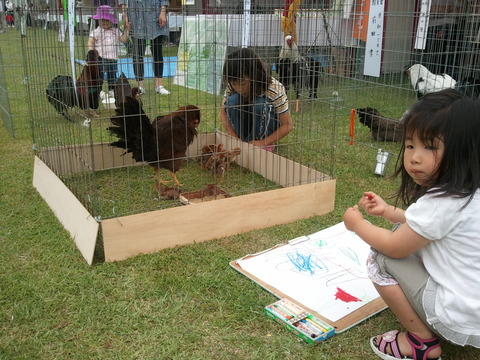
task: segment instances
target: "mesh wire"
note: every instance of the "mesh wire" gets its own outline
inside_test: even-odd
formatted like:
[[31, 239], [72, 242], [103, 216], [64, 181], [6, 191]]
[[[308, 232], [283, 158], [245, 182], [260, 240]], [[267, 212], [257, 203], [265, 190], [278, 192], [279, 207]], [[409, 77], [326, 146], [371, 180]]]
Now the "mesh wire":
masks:
[[[383, 12], [362, 36], [361, 31], [368, 25], [369, 14], [362, 6], [366, 1], [351, 2], [351, 7], [332, 1], [304, 1], [296, 13], [296, 40], [304, 64], [298, 95], [292, 84], [287, 90], [295, 129], [276, 144], [275, 153], [326, 175], [308, 181], [322, 181], [335, 174], [335, 163], [349, 161], [357, 163], [359, 175], [372, 176], [378, 149], [383, 149], [395, 156], [399, 150], [398, 142], [388, 141], [387, 133], [396, 132], [393, 125], [420, 96], [407, 71], [414, 64], [421, 64], [435, 75], [446, 73], [455, 79], [459, 89], [472, 96], [478, 96], [478, 83], [479, 5], [471, 1], [458, 2], [457, 8], [432, 8], [429, 28], [423, 21], [422, 3], [414, 1], [389, 2]], [[75, 9], [76, 24], [71, 34], [65, 26], [62, 9], [35, 4], [29, 12], [30, 21], [26, 37], [21, 38], [22, 56], [11, 63], [5, 60], [6, 45], [3, 41], [2, 69], [23, 66], [24, 82], [9, 87], [9, 98], [24, 91], [23, 84], [27, 85], [30, 114], [21, 114], [31, 118], [36, 154], [45, 161], [95, 217], [106, 218], [176, 206], [179, 202], [160, 199], [156, 188], [153, 168], [143, 163], [132, 164], [129, 153], [111, 164], [114, 153], [109, 143], [117, 140], [106, 130], [115, 111], [103, 100], [93, 115], [75, 106], [69, 108], [70, 121], [56, 111], [47, 100], [46, 88], [57, 75], [78, 77], [84, 68], [90, 33], [98, 24], [91, 19], [96, 7], [84, 5]], [[196, 5], [184, 5], [169, 12], [169, 36], [162, 39], [164, 64], [163, 83], [170, 95], [156, 94], [151, 64], [151, 51], [147, 43], [145, 58], [146, 66], [142, 107], [151, 120], [187, 104], [194, 104], [201, 109], [202, 119], [197, 132], [204, 134], [224, 131], [218, 117], [225, 87], [221, 78], [226, 54], [243, 46], [249, 46], [262, 58], [274, 77], [278, 78], [279, 55], [285, 36], [281, 29], [284, 2], [255, 1], [249, 15], [233, 1], [222, 2], [206, 1]], [[213, 182], [232, 196], [279, 188], [277, 184], [234, 164], [228, 169], [223, 180], [201, 167], [196, 154], [186, 156], [184, 164], [177, 174], [184, 186], [181, 191], [196, 191]], [[358, 115], [351, 120], [352, 109], [375, 108], [382, 118], [386, 118], [388, 131], [371, 130], [358, 121]], [[366, 76], [364, 70], [371, 62], [372, 49], [368, 42], [369, 33], [379, 24], [381, 36], [373, 39], [381, 42], [379, 76]], [[119, 69], [127, 75], [132, 86], [136, 86], [131, 47], [121, 44], [117, 48]], [[421, 26], [425, 26], [425, 49], [415, 48]], [[119, 30], [124, 29], [122, 12], [119, 7], [113, 7]], [[311, 77], [319, 78], [316, 97], [312, 97]], [[11, 39], [20, 33], [9, 28], [7, 34]], [[264, 163], [275, 171], [280, 171], [277, 164]], [[2, 107], [8, 115], [8, 105], [2, 99]], [[5, 77], [0, 76], [0, 86], [4, 89]], [[107, 93], [108, 86], [105, 80], [102, 90]], [[392, 161], [388, 166], [387, 172], [392, 170]]]

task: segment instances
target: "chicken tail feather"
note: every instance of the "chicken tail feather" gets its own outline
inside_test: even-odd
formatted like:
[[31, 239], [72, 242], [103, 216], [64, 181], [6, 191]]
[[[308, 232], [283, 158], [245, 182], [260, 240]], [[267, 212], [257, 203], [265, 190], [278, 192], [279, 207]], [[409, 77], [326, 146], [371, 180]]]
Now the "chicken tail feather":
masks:
[[157, 161], [155, 134], [150, 120], [143, 110], [141, 106], [140, 102], [128, 95], [124, 102], [115, 110], [116, 116], [111, 118], [112, 125], [106, 129], [114, 136], [118, 138], [118, 140], [110, 143], [111, 146], [122, 148], [132, 153], [133, 160], [143, 162], [152, 162]]

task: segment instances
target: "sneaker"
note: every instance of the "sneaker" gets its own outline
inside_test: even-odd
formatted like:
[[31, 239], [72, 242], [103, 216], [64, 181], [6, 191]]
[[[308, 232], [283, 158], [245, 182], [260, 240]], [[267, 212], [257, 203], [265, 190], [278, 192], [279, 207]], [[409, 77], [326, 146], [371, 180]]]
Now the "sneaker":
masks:
[[154, 90], [158, 93], [164, 95], [169, 95], [170, 93], [170, 91], [169, 91], [162, 86], [159, 86]]
[[145, 91], [143, 87], [138, 87], [139, 93], [141, 95], [145, 94]]

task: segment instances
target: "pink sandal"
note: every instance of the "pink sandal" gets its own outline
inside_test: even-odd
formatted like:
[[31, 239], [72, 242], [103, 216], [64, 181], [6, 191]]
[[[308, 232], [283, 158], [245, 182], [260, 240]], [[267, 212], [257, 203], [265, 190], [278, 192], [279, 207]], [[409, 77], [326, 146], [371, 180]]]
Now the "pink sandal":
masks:
[[[382, 335], [381, 342], [377, 345], [376, 337], [371, 338], [370, 345], [375, 354], [384, 360], [401, 359], [426, 360], [441, 360], [441, 356], [433, 359], [427, 358], [428, 353], [432, 350], [440, 346], [438, 338], [427, 339], [425, 340], [409, 332], [406, 332], [406, 338], [413, 350], [413, 357], [403, 356], [400, 351], [398, 343], [398, 338], [399, 330], [393, 330]], [[387, 353], [388, 346], [392, 355]]]

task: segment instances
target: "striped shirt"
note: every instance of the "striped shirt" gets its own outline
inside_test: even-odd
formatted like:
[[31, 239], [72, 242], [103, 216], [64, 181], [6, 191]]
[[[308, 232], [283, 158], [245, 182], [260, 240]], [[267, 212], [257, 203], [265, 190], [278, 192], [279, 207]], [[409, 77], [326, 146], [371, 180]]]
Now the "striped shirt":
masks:
[[[288, 112], [289, 108], [288, 100], [285, 88], [279, 81], [272, 77], [269, 85], [265, 94], [268, 103], [271, 103], [273, 107], [276, 114], [279, 115]], [[229, 84], [228, 84], [224, 94], [225, 98], [231, 95], [234, 91]]]

